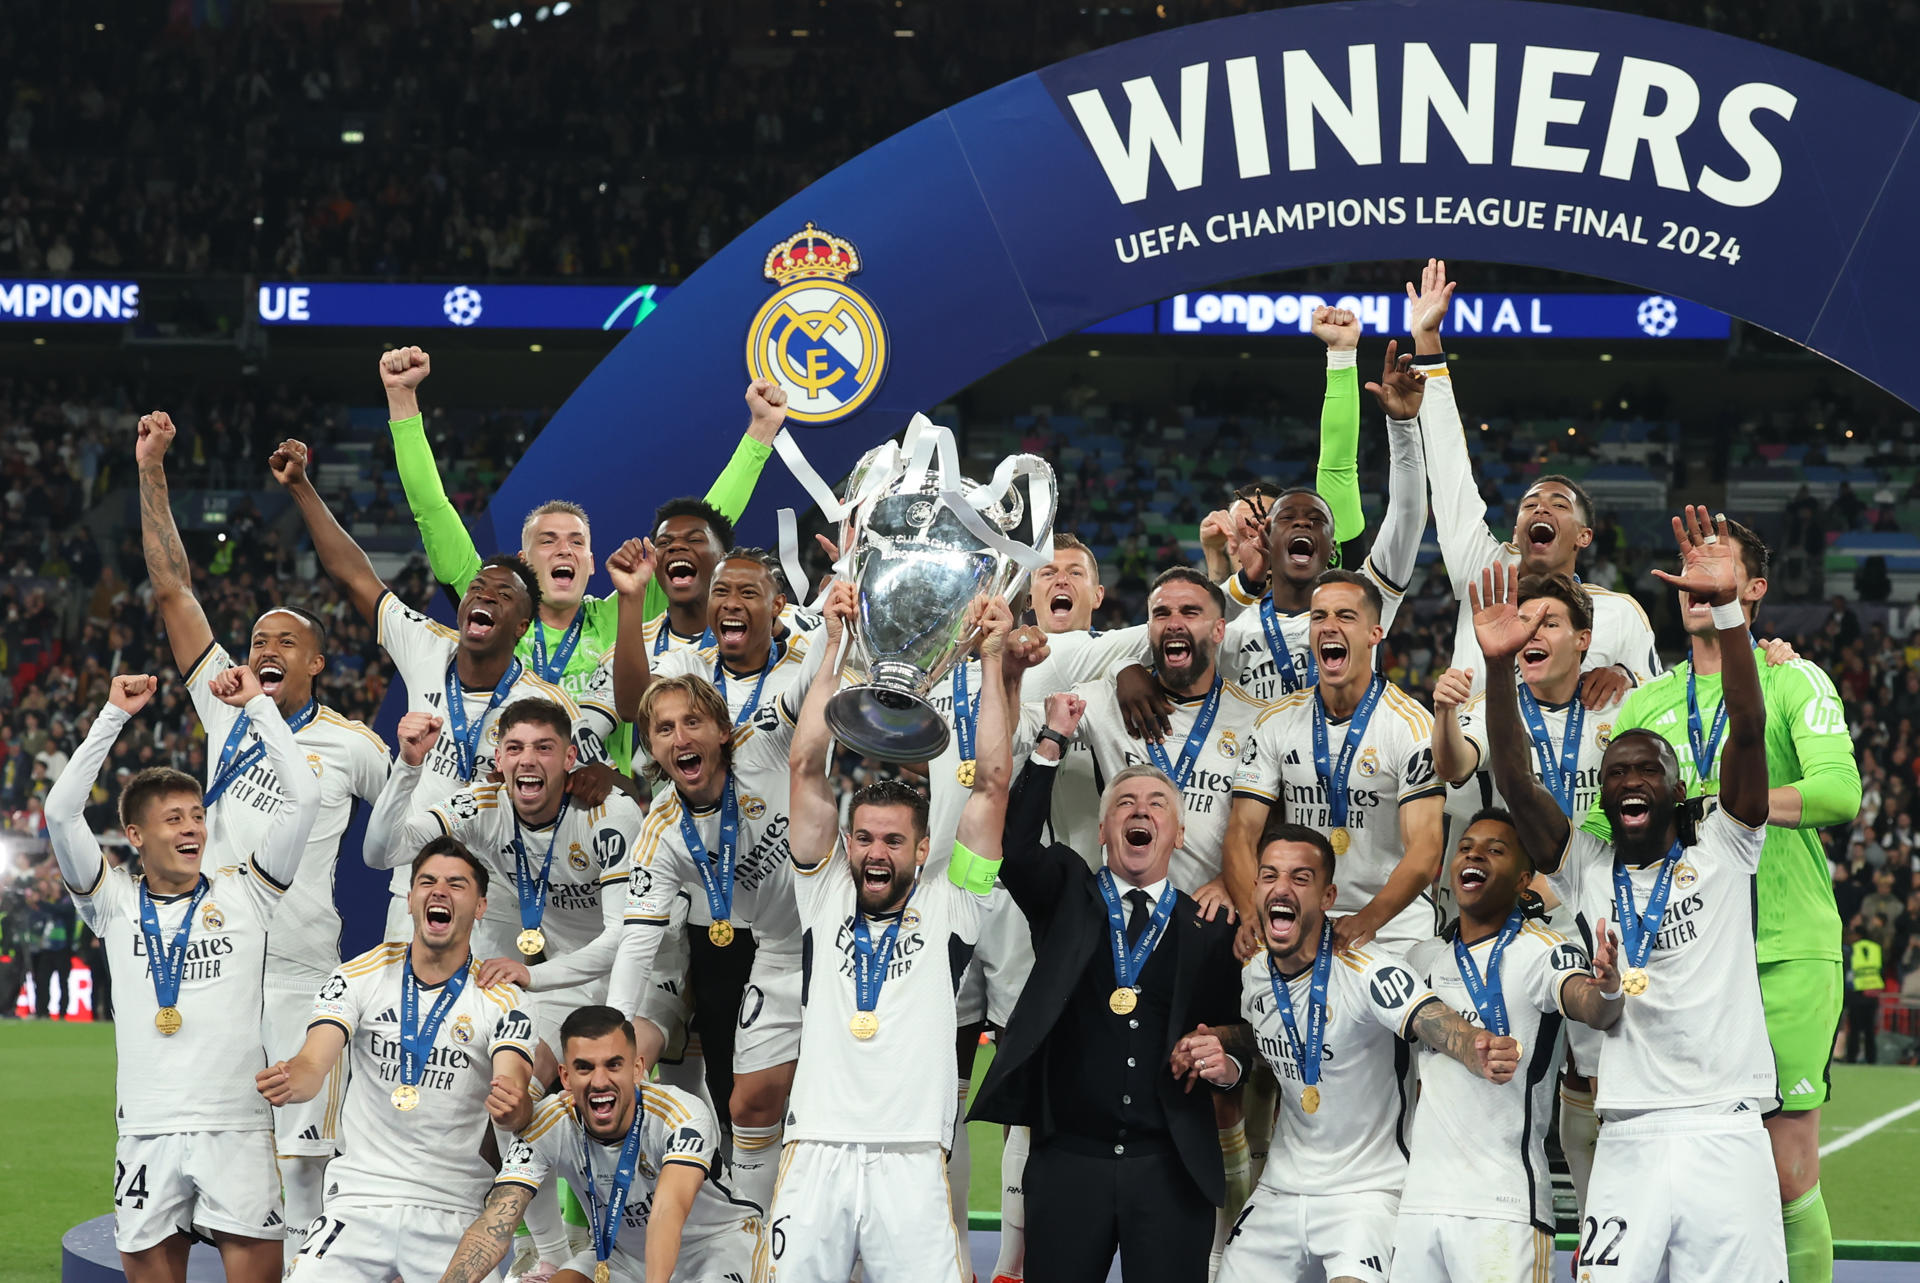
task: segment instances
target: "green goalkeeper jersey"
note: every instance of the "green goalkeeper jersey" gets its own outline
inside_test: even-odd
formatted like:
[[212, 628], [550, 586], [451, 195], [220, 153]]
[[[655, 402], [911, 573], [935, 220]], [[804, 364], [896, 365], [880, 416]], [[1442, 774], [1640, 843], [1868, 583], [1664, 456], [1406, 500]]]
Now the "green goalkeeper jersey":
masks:
[[[463, 592], [481, 567], [482, 559], [464, 522], [447, 498], [420, 415], [389, 423], [395, 447], [396, 467], [436, 579], [457, 593]], [[618, 598], [585, 596], [580, 607], [581, 632], [558, 678], [540, 672], [578, 701], [589, 691], [596, 669], [614, 647], [617, 634]], [[732, 522], [741, 518], [772, 448], [745, 436], [705, 499]], [[536, 619], [516, 648], [517, 656], [531, 667], [542, 651], [549, 665], [556, 661], [564, 645], [566, 630], [552, 628]], [[632, 755], [631, 728], [621, 723], [606, 742], [607, 754], [619, 771], [630, 771]], [[643, 611], [649, 619], [663, 612], [668, 604], [658, 578], [648, 584]]]
[[[1842, 960], [1842, 930], [1818, 828], [1853, 821], [1859, 809], [1863, 789], [1841, 702], [1827, 673], [1804, 659], [1774, 667], [1756, 650], [1766, 709], [1765, 742], [1770, 788], [1794, 787], [1802, 797], [1802, 817], [1795, 827], [1768, 826], [1757, 876], [1757, 953], [1760, 964], [1796, 959]], [[1690, 797], [1703, 789], [1690, 744], [1688, 696], [1689, 661], [1631, 692], [1614, 720], [1612, 735], [1637, 726], [1651, 729], [1673, 744]], [[1703, 741], [1711, 736], [1722, 702], [1721, 675], [1699, 675], [1696, 685]], [[1610, 828], [1596, 801], [1583, 827], [1604, 840], [1611, 840]], [[1704, 792], [1717, 795], [1720, 746], [1716, 746]]]

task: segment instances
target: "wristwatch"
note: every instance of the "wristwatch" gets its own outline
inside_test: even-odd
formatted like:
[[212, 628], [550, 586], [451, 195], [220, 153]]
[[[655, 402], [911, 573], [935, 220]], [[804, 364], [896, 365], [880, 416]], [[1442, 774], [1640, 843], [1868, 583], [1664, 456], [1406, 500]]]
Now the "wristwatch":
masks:
[[1067, 752], [1070, 746], [1070, 742], [1066, 736], [1050, 727], [1045, 727], [1039, 731], [1036, 737], [1036, 748], [1039, 741], [1051, 741], [1057, 744], [1063, 754]]

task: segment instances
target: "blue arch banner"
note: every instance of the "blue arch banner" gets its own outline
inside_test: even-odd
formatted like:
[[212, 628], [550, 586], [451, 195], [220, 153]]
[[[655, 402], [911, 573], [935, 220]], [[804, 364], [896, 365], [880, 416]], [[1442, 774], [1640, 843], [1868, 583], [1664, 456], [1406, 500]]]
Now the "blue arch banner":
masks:
[[[1189, 26], [1096, 51], [1013, 80], [912, 126], [821, 178], [718, 253], [617, 346], [564, 405], [504, 484], [491, 509], [498, 544], [513, 548], [525, 510], [556, 495], [580, 501], [622, 538], [660, 498], [702, 489], [732, 451], [744, 384], [755, 373], [779, 379], [793, 397], [792, 427], [822, 475], [834, 476], [909, 418], [1025, 352], [1133, 308], [1250, 275], [1331, 262], [1440, 257], [1534, 265], [1618, 281], [1734, 315], [1794, 339], [1920, 405], [1920, 371], [1904, 331], [1920, 267], [1913, 212], [1920, 207], [1919, 104], [1789, 53], [1660, 20], [1518, 0], [1368, 0], [1261, 13]], [[782, 469], [772, 468], [743, 533], [770, 542], [775, 506], [804, 500]]]

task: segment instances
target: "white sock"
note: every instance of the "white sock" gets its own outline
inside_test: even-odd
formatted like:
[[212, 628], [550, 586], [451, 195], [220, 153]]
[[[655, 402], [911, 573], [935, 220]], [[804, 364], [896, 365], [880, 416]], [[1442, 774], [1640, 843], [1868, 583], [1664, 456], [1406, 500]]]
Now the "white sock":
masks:
[[1594, 1108], [1594, 1093], [1590, 1090], [1576, 1091], [1563, 1084], [1560, 1089], [1559, 1138], [1567, 1161], [1576, 1199], [1578, 1212], [1584, 1213], [1596, 1146], [1599, 1124]]
[[299, 1155], [278, 1157], [277, 1163], [283, 1187], [284, 1211], [287, 1233], [285, 1244], [285, 1262], [289, 1267], [304, 1245], [307, 1229], [322, 1212], [325, 1167], [329, 1159], [322, 1156]]
[[1024, 1189], [1024, 1172], [1030, 1148], [1030, 1128], [1014, 1125], [1007, 1132], [1002, 1151], [1001, 1231], [998, 1257], [994, 1272], [996, 1278], [1022, 1279], [1024, 1271], [1025, 1220]]
[[965, 1117], [970, 1093], [970, 1080], [963, 1078], [957, 1081], [957, 1108], [953, 1142], [948, 1158], [947, 1171], [952, 1216], [958, 1243], [962, 1283], [972, 1283], [973, 1271], [968, 1223], [968, 1196], [971, 1168], [968, 1128]]
[[771, 1126], [753, 1127], [735, 1124], [732, 1134], [732, 1168], [736, 1191], [739, 1196], [756, 1205], [763, 1213], [769, 1210], [778, 1172], [783, 1126], [777, 1122]]
[[555, 1176], [550, 1173], [525, 1208], [523, 1219], [540, 1261], [557, 1266], [565, 1264], [572, 1254], [566, 1226], [561, 1211]]

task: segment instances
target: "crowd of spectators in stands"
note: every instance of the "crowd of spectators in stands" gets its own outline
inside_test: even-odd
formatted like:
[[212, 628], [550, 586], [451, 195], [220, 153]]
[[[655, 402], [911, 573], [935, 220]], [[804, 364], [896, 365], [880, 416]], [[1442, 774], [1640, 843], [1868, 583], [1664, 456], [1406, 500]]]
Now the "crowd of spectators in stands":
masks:
[[[57, 0], [17, 0], [0, 10], [0, 59], [9, 69], [10, 98], [0, 101], [0, 275], [234, 271], [276, 275], [677, 278], [691, 271], [751, 222], [828, 169], [931, 113], [1029, 70], [1120, 39], [1263, 6], [1244, 0], [1197, 0], [1091, 8], [991, 0], [939, 5], [932, 0], [526, 1], [510, 26], [506, 2], [396, 6], [365, 0], [318, 7], [247, 0], [72, 6]], [[1920, 80], [1906, 51], [1920, 34], [1920, 9], [1851, 0], [1720, 5], [1703, 0], [1617, 0], [1611, 5], [1761, 40], [1909, 94]], [[1340, 279], [1396, 288], [1359, 266]]]

